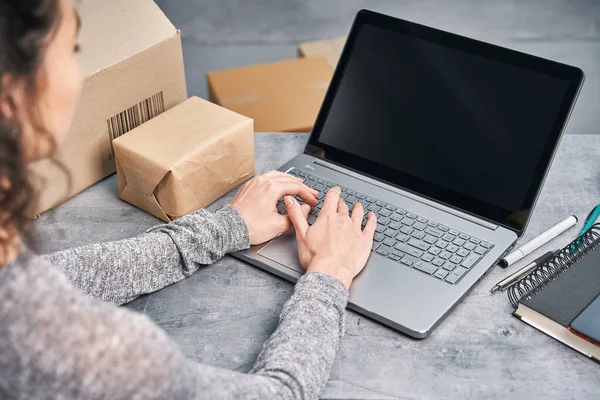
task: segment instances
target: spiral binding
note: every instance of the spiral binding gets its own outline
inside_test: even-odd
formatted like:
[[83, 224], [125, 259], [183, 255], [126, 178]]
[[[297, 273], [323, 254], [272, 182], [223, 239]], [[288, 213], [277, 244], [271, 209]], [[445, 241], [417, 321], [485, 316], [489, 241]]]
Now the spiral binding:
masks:
[[509, 300], [514, 308], [517, 308], [519, 303], [525, 299], [528, 299], [535, 295], [559, 276], [570, 268], [600, 244], [600, 223], [592, 226], [585, 234], [571, 242], [555, 255], [552, 259], [536, 268], [529, 274], [515, 285], [509, 288], [507, 292]]

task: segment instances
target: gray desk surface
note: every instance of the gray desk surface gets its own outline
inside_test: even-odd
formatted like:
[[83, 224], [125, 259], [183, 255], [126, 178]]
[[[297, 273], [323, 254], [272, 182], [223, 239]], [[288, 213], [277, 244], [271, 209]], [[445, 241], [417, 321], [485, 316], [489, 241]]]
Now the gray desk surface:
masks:
[[[343, 399], [507, 399], [597, 399], [600, 395], [600, 367], [589, 360], [512, 317], [510, 306], [504, 294], [490, 296], [489, 289], [509, 272], [497, 268], [468, 296], [428, 339], [416, 341], [352, 312], [348, 312], [347, 331], [323, 397]], [[190, 278], [156, 293], [142, 297], [126, 306], [148, 315], [180, 345], [186, 355], [197, 361], [240, 371], [249, 371], [263, 343], [276, 327], [280, 310], [293, 288], [290, 283], [230, 257], [226, 257], [214, 265], [203, 268]], [[36, 239], [44, 253], [90, 243], [126, 238], [140, 233], [160, 221], [117, 199], [116, 179], [114, 175], [37, 220]], [[578, 226], [542, 249], [556, 249], [573, 239], [590, 209], [600, 201], [600, 135], [573, 135], [564, 138], [524, 239], [529, 239], [572, 213], [580, 217]], [[289, 134], [263, 134], [256, 136], [257, 171], [261, 173], [279, 166], [302, 150], [306, 136]], [[213, 210], [231, 200], [231, 193], [209, 207]]]

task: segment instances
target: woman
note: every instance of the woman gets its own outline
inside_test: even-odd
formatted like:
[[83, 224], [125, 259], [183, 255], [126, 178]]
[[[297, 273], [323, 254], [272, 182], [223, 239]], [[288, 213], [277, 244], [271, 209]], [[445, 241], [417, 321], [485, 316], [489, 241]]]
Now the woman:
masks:
[[[245, 184], [229, 205], [214, 214], [201, 210], [175, 222], [154, 227], [136, 238], [68, 250], [42, 258], [33, 254], [25, 245], [25, 210], [32, 199], [25, 163], [52, 155], [69, 127], [81, 83], [79, 68], [75, 54], [79, 21], [69, 0], [0, 0], [0, 399], [76, 398], [86, 399], [287, 398], [316, 398], [324, 387], [344, 329], [344, 315], [350, 283], [367, 262], [376, 225], [375, 215], [369, 213], [365, 229], [360, 229], [365, 210], [356, 203], [351, 217], [337, 187], [327, 193], [319, 220], [310, 228], [306, 220], [308, 205], [301, 206], [292, 196], [297, 195], [314, 206], [318, 193], [304, 185], [299, 179], [272, 171]], [[269, 240], [293, 224], [296, 229], [301, 261], [308, 271], [298, 282], [292, 297], [284, 306], [279, 327], [266, 343], [249, 375], [198, 364], [185, 358], [176, 345], [146, 317], [116, 306], [153, 291], [192, 275], [200, 266], [213, 263], [225, 254]], [[289, 217], [278, 215], [275, 204], [284, 194]]]

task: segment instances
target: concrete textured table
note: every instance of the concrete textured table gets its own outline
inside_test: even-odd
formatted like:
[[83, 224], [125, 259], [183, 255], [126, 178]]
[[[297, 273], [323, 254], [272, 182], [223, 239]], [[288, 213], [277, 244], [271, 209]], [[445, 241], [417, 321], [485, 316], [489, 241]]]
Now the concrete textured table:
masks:
[[[465, 299], [427, 340], [415, 340], [352, 312], [348, 312], [347, 329], [323, 397], [341, 399], [600, 399], [600, 366], [511, 316], [511, 308], [504, 294], [490, 296], [489, 289], [509, 272], [496, 268]], [[192, 277], [155, 293], [141, 297], [126, 306], [149, 316], [179, 344], [187, 356], [200, 362], [244, 372], [250, 369], [263, 343], [275, 329], [281, 308], [292, 292], [293, 284], [227, 256], [213, 265], [202, 268]], [[105, 180], [36, 221], [35, 239], [43, 253], [86, 244], [131, 237], [158, 223], [157, 219], [117, 199], [116, 176]], [[573, 239], [590, 209], [600, 202], [600, 135], [569, 135], [564, 138], [524, 238], [529, 239], [571, 214], [579, 215], [580, 221], [576, 227], [546, 246], [543, 250], [556, 249]], [[256, 138], [256, 164], [259, 173], [275, 168], [302, 151], [307, 136], [290, 134], [258, 134]], [[232, 192], [209, 207], [213, 211], [231, 200]]]

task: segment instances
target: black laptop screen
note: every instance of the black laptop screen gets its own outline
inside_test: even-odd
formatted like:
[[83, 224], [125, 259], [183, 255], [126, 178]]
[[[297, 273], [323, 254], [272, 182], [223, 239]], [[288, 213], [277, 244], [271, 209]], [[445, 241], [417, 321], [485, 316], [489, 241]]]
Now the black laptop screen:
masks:
[[338, 68], [338, 85], [330, 90], [330, 104], [326, 105], [327, 113], [310, 142], [349, 163], [354, 168], [436, 199], [518, 229], [524, 224], [561, 130], [556, 125], [569, 93], [573, 97], [571, 80], [448, 46], [438, 41], [427, 40], [374, 25], [364, 23], [348, 47], [344, 69]]

